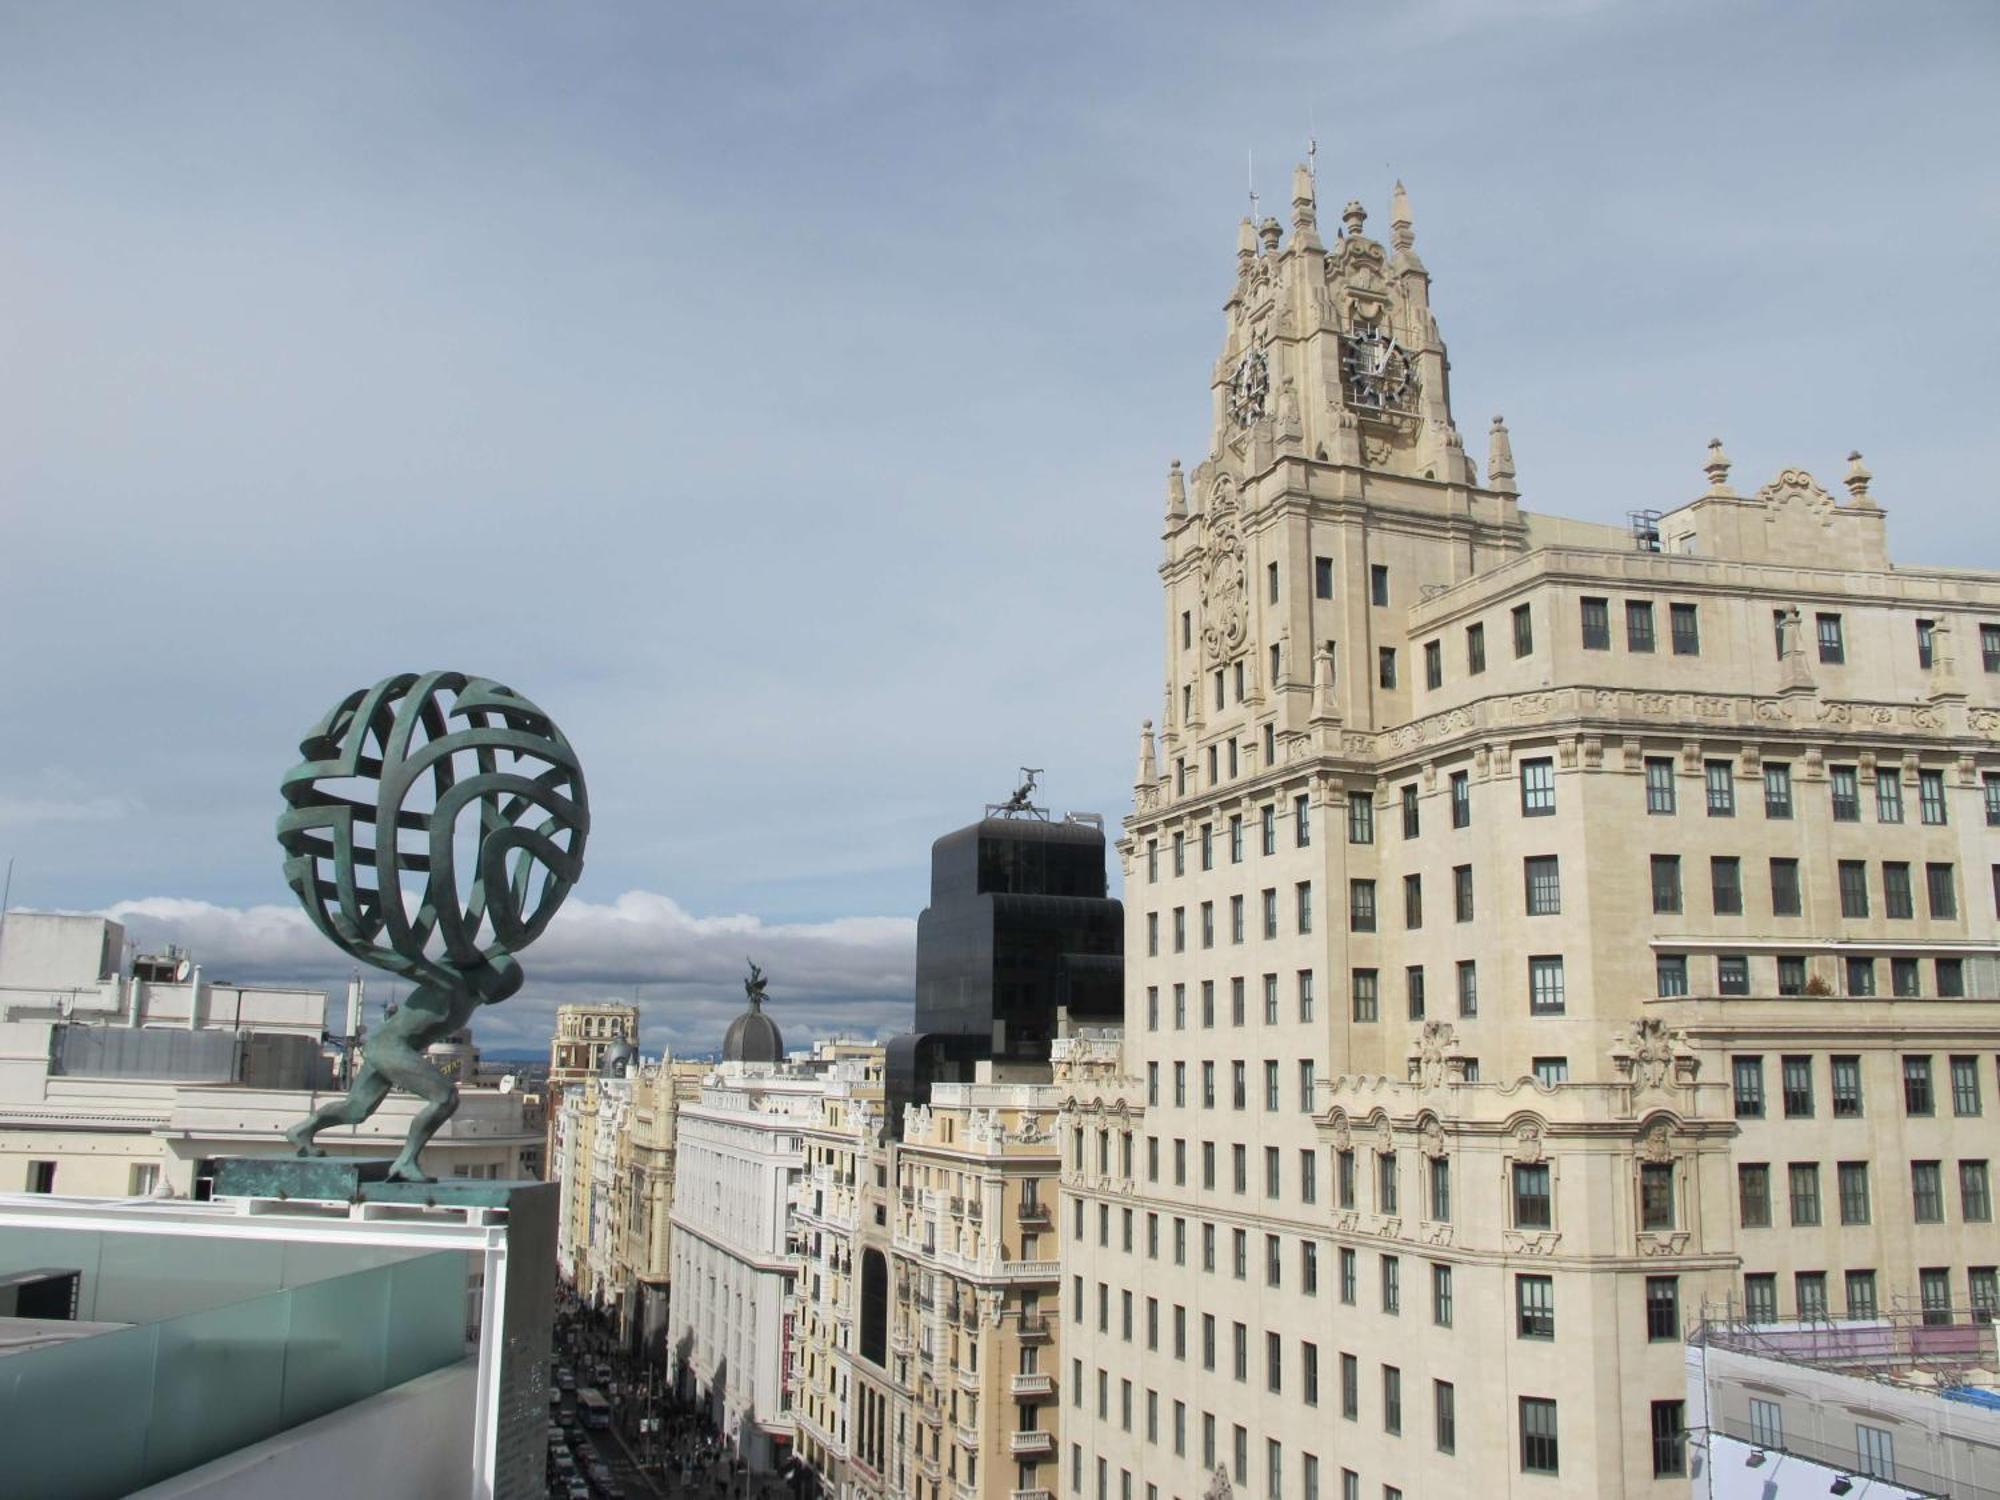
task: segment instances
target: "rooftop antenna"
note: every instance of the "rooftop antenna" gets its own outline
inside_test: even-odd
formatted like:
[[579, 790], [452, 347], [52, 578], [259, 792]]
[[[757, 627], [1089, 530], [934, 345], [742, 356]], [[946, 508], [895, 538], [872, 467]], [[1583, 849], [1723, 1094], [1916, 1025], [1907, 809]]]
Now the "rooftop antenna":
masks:
[[1259, 196], [1255, 188], [1254, 165], [1254, 147], [1247, 152], [1247, 176], [1250, 219], [1253, 224], [1258, 223]]
[[1316, 132], [1311, 105], [1308, 106], [1308, 137], [1307, 168], [1309, 176], [1316, 188], [1317, 179], [1316, 168], [1316, 155], [1317, 149]]
[[11, 895], [11, 882], [14, 866], [14, 857], [9, 857], [5, 874], [4, 885], [0, 885], [0, 929], [4, 929], [5, 918], [9, 907]]

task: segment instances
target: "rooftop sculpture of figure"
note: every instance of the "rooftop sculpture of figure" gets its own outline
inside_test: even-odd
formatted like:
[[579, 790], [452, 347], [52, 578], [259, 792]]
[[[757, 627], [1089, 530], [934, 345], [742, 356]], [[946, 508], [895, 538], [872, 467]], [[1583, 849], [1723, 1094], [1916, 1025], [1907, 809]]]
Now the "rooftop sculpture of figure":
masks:
[[393, 1179], [424, 1182], [419, 1153], [457, 1107], [458, 1090], [423, 1056], [427, 1047], [465, 1026], [478, 1007], [511, 998], [524, 980], [515, 956], [542, 933], [580, 875], [590, 819], [582, 770], [565, 736], [536, 705], [495, 681], [453, 672], [396, 675], [343, 698], [301, 741], [302, 760], [282, 781], [287, 808], [277, 821], [286, 879], [315, 925], [350, 957], [413, 981], [415, 989], [370, 1037], [350, 1090], [286, 1132], [302, 1156], [325, 1154], [312, 1138], [328, 1126], [360, 1124], [374, 1113], [393, 1086], [425, 1100], [388, 1175]]

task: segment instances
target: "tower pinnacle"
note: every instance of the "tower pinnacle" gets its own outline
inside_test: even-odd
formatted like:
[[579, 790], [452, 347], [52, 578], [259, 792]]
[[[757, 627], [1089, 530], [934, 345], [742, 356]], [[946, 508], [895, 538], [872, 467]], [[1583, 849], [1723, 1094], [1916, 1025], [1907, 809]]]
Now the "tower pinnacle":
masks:
[[1488, 486], [1493, 491], [1512, 494], [1518, 492], [1510, 435], [1502, 416], [1495, 414], [1489, 435]]
[[1391, 211], [1391, 248], [1399, 255], [1413, 251], [1414, 243], [1413, 222], [1407, 193], [1402, 181], [1398, 179], [1393, 188]]

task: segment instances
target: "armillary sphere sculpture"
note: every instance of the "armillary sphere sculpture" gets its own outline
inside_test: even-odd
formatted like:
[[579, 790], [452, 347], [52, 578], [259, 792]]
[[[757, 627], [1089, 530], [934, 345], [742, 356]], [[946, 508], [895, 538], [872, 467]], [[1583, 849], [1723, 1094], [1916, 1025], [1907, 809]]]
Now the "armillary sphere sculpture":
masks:
[[424, 1182], [419, 1153], [458, 1106], [458, 1089], [424, 1058], [425, 1048], [464, 1026], [479, 1006], [507, 1000], [524, 980], [515, 956], [542, 933], [580, 875], [590, 819], [582, 770], [565, 736], [536, 705], [496, 681], [452, 672], [398, 674], [343, 698], [301, 741], [302, 761], [282, 779], [287, 808], [277, 822], [287, 881], [319, 930], [354, 959], [415, 982], [416, 990], [366, 1042], [364, 1062], [345, 1097], [324, 1106], [286, 1133], [302, 1155], [321, 1155], [312, 1138], [327, 1126], [359, 1124], [373, 1114], [393, 1086], [425, 1100], [389, 1173], [393, 1179]]

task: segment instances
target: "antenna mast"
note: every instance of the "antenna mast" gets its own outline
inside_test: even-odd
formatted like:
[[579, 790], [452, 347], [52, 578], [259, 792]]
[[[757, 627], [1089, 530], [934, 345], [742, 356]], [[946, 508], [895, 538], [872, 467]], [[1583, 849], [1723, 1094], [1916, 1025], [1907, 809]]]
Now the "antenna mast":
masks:
[[1259, 196], [1255, 188], [1254, 161], [1254, 147], [1247, 152], [1247, 180], [1250, 218], [1253, 225], [1259, 222], [1258, 217]]

